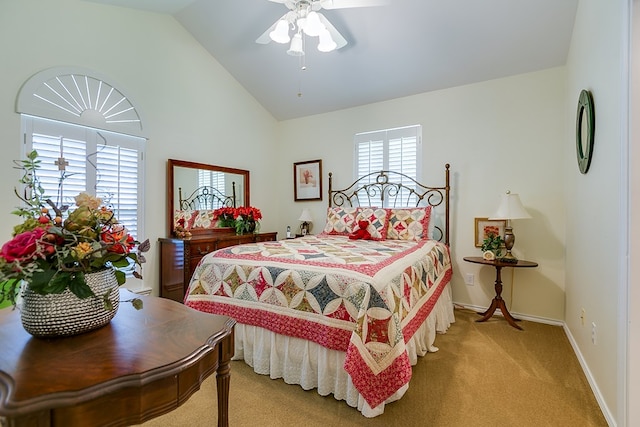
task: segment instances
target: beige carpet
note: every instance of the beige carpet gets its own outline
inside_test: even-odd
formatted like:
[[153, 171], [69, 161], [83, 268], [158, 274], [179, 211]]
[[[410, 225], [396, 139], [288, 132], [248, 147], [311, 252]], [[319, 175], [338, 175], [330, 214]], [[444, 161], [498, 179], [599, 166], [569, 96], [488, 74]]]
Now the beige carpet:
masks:
[[[477, 426], [581, 426], [607, 426], [606, 422], [562, 328], [554, 326], [522, 321], [523, 332], [516, 330], [500, 317], [495, 317], [484, 323], [473, 322], [479, 315], [467, 310], [456, 310], [456, 321], [447, 334], [437, 336], [435, 345], [441, 349], [420, 359], [414, 369], [409, 389], [401, 400], [387, 405], [384, 414], [372, 419], [365, 418], [354, 408], [332, 398], [319, 396], [315, 391], [305, 391], [298, 387], [254, 373], [244, 362], [231, 362], [230, 426], [303, 426], [307, 427], [356, 426]], [[144, 423], [144, 427], [216, 426], [215, 374], [206, 380], [201, 390], [175, 411]]]

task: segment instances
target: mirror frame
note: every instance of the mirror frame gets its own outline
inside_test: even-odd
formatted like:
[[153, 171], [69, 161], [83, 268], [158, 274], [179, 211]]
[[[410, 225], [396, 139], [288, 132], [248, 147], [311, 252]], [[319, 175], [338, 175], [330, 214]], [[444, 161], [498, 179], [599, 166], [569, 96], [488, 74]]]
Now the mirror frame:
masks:
[[250, 206], [250, 184], [249, 171], [247, 170], [233, 168], [214, 165], [195, 162], [172, 159], [168, 159], [167, 166], [167, 220], [168, 236], [175, 236], [173, 217], [175, 208], [174, 203], [174, 197], [177, 191], [174, 187], [174, 167], [178, 167], [207, 170], [242, 175], [244, 180], [244, 195], [243, 193], [244, 206]]
[[[578, 166], [581, 173], [585, 174], [588, 172], [592, 158], [594, 142], [595, 120], [594, 104], [592, 94], [586, 90], [582, 90], [579, 96], [576, 121], [576, 151]], [[583, 125], [585, 125], [586, 135], [583, 131]]]

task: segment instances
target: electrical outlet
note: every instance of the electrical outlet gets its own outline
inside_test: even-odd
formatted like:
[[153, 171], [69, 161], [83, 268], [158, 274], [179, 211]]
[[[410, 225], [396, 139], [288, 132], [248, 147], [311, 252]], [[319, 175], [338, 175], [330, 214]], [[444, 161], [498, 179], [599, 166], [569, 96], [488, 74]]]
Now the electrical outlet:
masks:
[[591, 340], [594, 345], [597, 344], [597, 328], [595, 322], [592, 322]]
[[474, 284], [474, 274], [468, 273], [470, 274], [466, 274], [465, 279], [465, 284], [468, 285], [473, 286]]
[[584, 308], [582, 308], [581, 311], [580, 317], [582, 326], [586, 325], [585, 324], [586, 318], [586, 312]]

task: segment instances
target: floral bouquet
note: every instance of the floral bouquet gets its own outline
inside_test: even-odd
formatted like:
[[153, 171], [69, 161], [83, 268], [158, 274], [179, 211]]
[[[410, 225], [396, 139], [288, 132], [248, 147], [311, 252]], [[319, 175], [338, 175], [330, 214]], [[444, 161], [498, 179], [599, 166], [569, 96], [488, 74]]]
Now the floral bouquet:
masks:
[[237, 216], [237, 209], [233, 207], [224, 207], [213, 210], [213, 219], [218, 221], [217, 225], [221, 227], [235, 227], [235, 220]]
[[214, 210], [213, 214], [213, 218], [218, 220], [218, 225], [222, 227], [231, 227], [235, 228], [237, 234], [253, 233], [259, 229], [259, 220], [262, 219], [262, 214], [259, 209], [251, 206], [243, 206], [237, 208], [229, 207], [225, 207]]
[[[109, 208], [102, 204], [102, 200], [82, 192], [75, 198], [76, 208], [70, 210], [68, 206], [57, 207], [50, 199], [43, 199], [44, 193], [36, 175], [39, 164], [36, 151], [32, 151], [23, 162], [17, 162], [24, 173], [20, 182], [26, 185], [25, 197], [16, 194], [26, 205], [13, 212], [25, 220], [14, 228], [13, 238], [2, 246], [0, 253], [0, 281], [5, 284], [0, 290], [0, 300], [7, 299], [15, 305], [21, 285], [26, 282], [32, 291], [41, 294], [59, 294], [68, 289], [80, 299], [96, 296], [85, 282], [85, 274], [113, 268], [119, 285], [126, 281], [125, 270], [132, 270], [134, 277], [142, 278], [137, 270], [145, 260], [142, 253], [149, 250], [150, 245], [148, 240], [142, 243], [135, 241]], [[141, 300], [135, 299], [131, 301], [137, 309], [142, 307]]]

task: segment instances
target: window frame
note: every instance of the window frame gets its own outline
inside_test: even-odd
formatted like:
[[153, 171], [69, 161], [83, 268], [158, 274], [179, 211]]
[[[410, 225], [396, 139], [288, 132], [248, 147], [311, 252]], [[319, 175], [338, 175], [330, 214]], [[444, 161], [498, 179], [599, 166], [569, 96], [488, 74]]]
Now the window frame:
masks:
[[[381, 170], [390, 170], [389, 165], [390, 150], [389, 145], [390, 140], [401, 138], [416, 138], [415, 165], [415, 174], [407, 173], [402, 170], [392, 170], [395, 172], [400, 172], [410, 177], [419, 182], [421, 181], [422, 171], [422, 125], [410, 125], [401, 127], [372, 131], [362, 132], [354, 134], [354, 170], [353, 168], [354, 181], [369, 173], [379, 172]], [[359, 146], [364, 143], [374, 141], [382, 141], [382, 168], [370, 169], [368, 173], [359, 174], [360, 168]]]
[[[49, 136], [59, 135], [64, 138], [73, 139], [86, 143], [88, 153], [96, 152], [98, 146], [105, 142], [98, 134], [107, 135], [106, 146], [121, 146], [125, 148], [137, 150], [137, 186], [136, 223], [135, 236], [138, 240], [145, 236], [144, 222], [140, 220], [144, 217], [144, 212], [145, 162], [146, 139], [138, 137], [70, 123], [23, 114], [21, 114], [21, 132], [23, 139], [21, 146], [21, 155], [23, 159], [32, 150], [34, 129], [39, 133], [54, 134]], [[91, 162], [87, 160], [85, 164], [86, 178], [84, 191], [92, 195], [96, 195], [96, 182], [97, 170]], [[116, 139], [115, 143], [109, 142], [109, 137]]]

